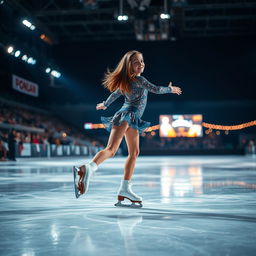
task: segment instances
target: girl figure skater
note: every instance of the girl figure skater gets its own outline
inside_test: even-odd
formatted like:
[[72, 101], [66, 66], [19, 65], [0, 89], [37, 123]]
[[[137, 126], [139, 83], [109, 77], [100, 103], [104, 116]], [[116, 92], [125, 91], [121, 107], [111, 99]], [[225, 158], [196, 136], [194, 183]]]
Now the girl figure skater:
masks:
[[[169, 83], [168, 87], [156, 86], [148, 81], [141, 74], [144, 70], [145, 66], [142, 53], [134, 50], [126, 53], [122, 58], [113, 72], [107, 72], [103, 80], [103, 86], [113, 93], [104, 101], [96, 106], [96, 110], [104, 110], [119, 97], [122, 95], [125, 99], [123, 106], [111, 117], [100, 117], [104, 126], [110, 133], [109, 139], [106, 148], [98, 152], [91, 161], [79, 167], [73, 167], [75, 189], [75, 193], [77, 198], [88, 191], [89, 182], [92, 175], [98, 168], [101, 163], [107, 159], [114, 156], [117, 151], [124, 135], [127, 144], [128, 154], [124, 169], [124, 176], [121, 182], [118, 194], [118, 203], [114, 206], [130, 206], [120, 203], [126, 198], [132, 202], [131, 206], [142, 207], [142, 198], [133, 192], [131, 182], [136, 160], [139, 154], [139, 134], [150, 126], [150, 122], [143, 121], [141, 118], [146, 107], [148, 91], [157, 94], [161, 94], [172, 93], [180, 95], [182, 92], [180, 88], [172, 85], [172, 82]], [[139, 205], [134, 204], [139, 202]]]

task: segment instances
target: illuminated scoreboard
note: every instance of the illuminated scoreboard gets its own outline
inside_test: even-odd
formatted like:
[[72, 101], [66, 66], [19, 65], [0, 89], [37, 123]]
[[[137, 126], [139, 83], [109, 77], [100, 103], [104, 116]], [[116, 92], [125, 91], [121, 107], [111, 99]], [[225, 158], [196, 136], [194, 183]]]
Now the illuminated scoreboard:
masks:
[[159, 131], [160, 137], [202, 137], [203, 133], [202, 124], [202, 115], [200, 114], [194, 114], [192, 115], [160, 115], [159, 119], [160, 127]]

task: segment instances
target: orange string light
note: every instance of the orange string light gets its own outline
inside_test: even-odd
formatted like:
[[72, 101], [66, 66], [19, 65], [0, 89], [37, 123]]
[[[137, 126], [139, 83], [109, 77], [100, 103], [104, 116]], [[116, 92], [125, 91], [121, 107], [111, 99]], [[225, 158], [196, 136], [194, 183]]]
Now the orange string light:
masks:
[[252, 121], [245, 123], [237, 125], [233, 125], [227, 126], [212, 124], [203, 122], [202, 125], [204, 127], [209, 129], [222, 130], [238, 130], [242, 129], [256, 125], [256, 120]]
[[[223, 130], [227, 131], [232, 130], [238, 130], [242, 129], [256, 125], [256, 120], [252, 121], [249, 122], [245, 123], [244, 123], [237, 125], [232, 125], [228, 126], [213, 124], [208, 123], [204, 122], [203, 121], [202, 126], [209, 129], [210, 130], [214, 129], [215, 130]], [[150, 132], [161, 129], [160, 128], [160, 124], [149, 127], [144, 131], [146, 132]], [[104, 128], [104, 125], [102, 124], [92, 124], [92, 129]]]

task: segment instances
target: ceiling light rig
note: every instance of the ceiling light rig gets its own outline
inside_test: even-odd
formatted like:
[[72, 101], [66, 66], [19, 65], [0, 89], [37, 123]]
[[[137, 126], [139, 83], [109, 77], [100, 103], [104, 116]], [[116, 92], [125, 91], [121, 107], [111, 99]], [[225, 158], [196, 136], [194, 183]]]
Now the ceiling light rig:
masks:
[[165, 13], [161, 13], [160, 16], [160, 18], [164, 20], [165, 19], [170, 19], [170, 14]]
[[36, 28], [36, 26], [31, 23], [31, 22], [26, 19], [25, 18], [22, 22], [24, 26], [28, 27], [30, 30], [35, 30]]
[[9, 46], [6, 48], [7, 54], [8, 52], [11, 56], [12, 55], [17, 58], [21, 57], [21, 60], [27, 63], [28, 64], [35, 65], [37, 61], [33, 57], [29, 56], [26, 54], [22, 54], [21, 50], [17, 49], [16, 50], [13, 46]]
[[117, 16], [117, 20], [120, 21], [127, 21], [128, 20], [128, 16], [123, 14], [123, 0], [119, 0], [119, 15]]
[[171, 18], [169, 12], [168, 14], [167, 0], [164, 0], [164, 12], [160, 14], [160, 18], [163, 20], [170, 19]]
[[[50, 45], [54, 44], [53, 43], [53, 40], [48, 36], [44, 33], [41, 33], [39, 37], [40, 37], [40, 39], [44, 41], [46, 43]], [[24, 19], [22, 22], [22, 24], [28, 28], [33, 31], [34, 30], [36, 29], [36, 26], [29, 21], [30, 20]]]
[[51, 75], [52, 76], [56, 78], [60, 78], [61, 77], [61, 73], [60, 72], [50, 68], [51, 67], [47, 67], [45, 70], [46, 73]]
[[[27, 64], [34, 65], [37, 63], [36, 59], [32, 58], [34, 57], [29, 56], [21, 51], [22, 50], [16, 49], [15, 48], [15, 47], [11, 45], [10, 44], [7, 48], [6, 46], [6, 52], [11, 55], [15, 57], [15, 58], [19, 58], [23, 61], [27, 63]], [[52, 67], [47, 67], [45, 70], [46, 73], [50, 75], [51, 80], [53, 83], [54, 78], [58, 78], [57, 79], [61, 77], [61, 73], [55, 69], [51, 68]]]

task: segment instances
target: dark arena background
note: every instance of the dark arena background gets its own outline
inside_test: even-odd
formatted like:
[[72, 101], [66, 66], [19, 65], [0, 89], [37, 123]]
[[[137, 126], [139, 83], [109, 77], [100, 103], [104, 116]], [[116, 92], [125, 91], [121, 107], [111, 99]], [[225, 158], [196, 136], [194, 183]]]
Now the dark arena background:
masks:
[[[110, 255], [197, 255], [255, 255], [256, 221], [256, 103], [255, 99], [256, 73], [256, 0], [49, 0], [0, 0], [0, 194], [1, 214], [0, 254], [5, 256]], [[167, 86], [171, 82], [182, 89], [182, 94], [154, 94], [149, 92], [147, 105], [142, 119], [151, 122], [151, 126], [140, 135], [140, 150], [132, 179], [134, 191], [143, 197], [143, 208], [115, 207], [120, 180], [123, 176], [125, 162], [129, 154], [125, 138], [114, 156], [102, 163], [92, 178], [88, 193], [77, 199], [75, 195], [72, 168], [86, 163], [107, 146], [109, 134], [101, 122], [100, 116], [112, 116], [122, 106], [124, 98], [120, 97], [105, 110], [96, 110], [96, 105], [106, 100], [110, 94], [101, 84], [107, 69], [113, 70], [123, 55], [130, 50], [137, 50], [144, 54], [145, 69], [142, 75], [157, 86]]]

